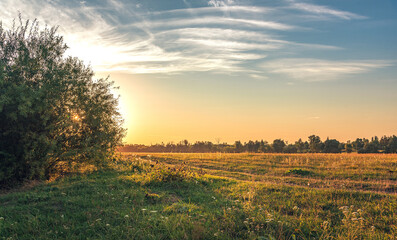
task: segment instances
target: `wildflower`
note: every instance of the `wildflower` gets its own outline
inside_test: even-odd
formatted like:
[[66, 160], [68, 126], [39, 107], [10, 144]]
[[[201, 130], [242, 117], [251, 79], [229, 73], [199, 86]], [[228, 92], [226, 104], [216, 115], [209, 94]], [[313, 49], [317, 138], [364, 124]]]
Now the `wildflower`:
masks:
[[152, 213], [157, 213], [157, 211], [153, 210], [154, 211], [149, 211]]
[[212, 197], [215, 201], [216, 198], [213, 196]]
[[125, 215], [124, 218], [129, 218], [129, 215]]
[[148, 209], [142, 209], [142, 211], [146, 211]]
[[327, 229], [329, 225], [329, 222], [328, 221], [324, 221], [322, 224], [322, 227], [325, 229]]
[[107, 227], [111, 226], [109, 225], [111, 224], [106, 224]]
[[94, 220], [98, 222], [99, 221], [101, 221], [101, 218], [97, 218], [99, 219]]
[[63, 192], [60, 194], [65, 195], [67, 194]]
[[64, 215], [62, 213], [61, 218], [64, 218]]
[[247, 224], [248, 224], [248, 221], [245, 221], [242, 223]]
[[4, 217], [0, 217], [0, 220], [4, 220]]

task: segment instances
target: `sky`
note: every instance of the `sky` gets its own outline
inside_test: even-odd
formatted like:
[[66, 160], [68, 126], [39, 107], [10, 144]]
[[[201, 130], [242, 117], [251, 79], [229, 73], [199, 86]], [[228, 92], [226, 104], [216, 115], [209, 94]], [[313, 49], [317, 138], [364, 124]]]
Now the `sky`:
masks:
[[292, 142], [300, 138], [305, 139], [312, 134], [344, 141], [357, 138], [397, 134], [397, 0], [281, 0], [277, 1], [259, 0], [89, 0], [82, 1], [40, 0], [0, 0], [0, 19], [7, 28], [20, 11], [23, 19], [37, 19], [42, 26], [59, 26], [58, 33], [63, 36], [69, 48], [66, 54], [77, 57], [91, 65], [98, 78], [108, 76], [121, 88], [114, 93], [120, 95], [119, 107], [124, 119], [124, 126], [128, 129], [124, 142], [131, 144], [150, 144], [173, 141], [178, 142], [184, 139], [191, 141], [233, 142], [263, 139], [269, 141], [279, 138]]

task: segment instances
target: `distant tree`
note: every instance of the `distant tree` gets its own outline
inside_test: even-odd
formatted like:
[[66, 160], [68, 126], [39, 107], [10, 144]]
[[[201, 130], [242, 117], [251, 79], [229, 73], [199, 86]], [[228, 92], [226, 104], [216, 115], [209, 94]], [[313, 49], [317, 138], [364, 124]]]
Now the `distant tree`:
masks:
[[295, 142], [295, 145], [297, 149], [297, 152], [301, 153], [305, 153], [309, 151], [309, 145], [307, 141], [303, 142], [301, 138], [299, 140]]
[[353, 149], [352, 145], [349, 140], [345, 145], [344, 147], [346, 152], [349, 153], [350, 153], [354, 150]]
[[360, 138], [357, 138], [356, 140], [352, 142], [352, 144], [354, 151], [358, 152], [362, 152], [364, 147], [364, 140]]
[[322, 151], [323, 147], [323, 144], [319, 136], [313, 135], [312, 135], [307, 138], [309, 138], [309, 142], [310, 152], [314, 153], [318, 153]]
[[265, 153], [271, 152], [271, 148], [267, 141], [261, 140], [260, 145], [259, 151]]
[[124, 131], [121, 126], [122, 120], [117, 108], [118, 101], [111, 92], [113, 83], [105, 79], [93, 79], [93, 71], [76, 58], [64, 56], [67, 46], [63, 42], [63, 38], [56, 33], [56, 28], [45, 28], [41, 31], [36, 21], [23, 23], [20, 17], [18, 26], [14, 26], [9, 30], [4, 29], [0, 21], [0, 183], [24, 179], [41, 179], [48, 178], [55, 165], [61, 161], [70, 165], [81, 162], [87, 162], [99, 164], [106, 158], [112, 155], [117, 146], [121, 143]]
[[380, 147], [382, 151], [386, 152], [387, 145], [389, 144], [389, 137], [385, 136], [383, 136], [379, 141]]
[[364, 146], [357, 152], [362, 153], [378, 153], [381, 148], [380, 141], [379, 143], [378, 136], [377, 138], [376, 136], [372, 138], [371, 141], [364, 139]]
[[235, 152], [240, 153], [244, 151], [243, 146], [241, 142], [242, 141], [235, 141], [234, 148], [235, 146]]
[[388, 153], [397, 153], [397, 136], [393, 135], [394, 136], [389, 137], [385, 152]]
[[285, 142], [281, 139], [275, 139], [273, 142], [272, 147], [274, 152], [279, 153], [283, 152], [285, 146], [286, 146]]
[[298, 150], [296, 146], [292, 144], [289, 144], [285, 146], [283, 150], [284, 153], [297, 153]]
[[326, 141], [324, 141], [324, 147], [323, 152], [326, 153], [341, 153], [340, 142], [335, 139], [328, 139], [328, 137]]

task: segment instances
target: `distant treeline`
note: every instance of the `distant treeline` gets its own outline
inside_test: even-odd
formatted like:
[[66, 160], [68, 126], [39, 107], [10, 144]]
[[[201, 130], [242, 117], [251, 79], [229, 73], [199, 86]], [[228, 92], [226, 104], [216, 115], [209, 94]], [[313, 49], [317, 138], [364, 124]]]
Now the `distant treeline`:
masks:
[[337, 140], [328, 138], [324, 141], [321, 140], [319, 136], [311, 135], [306, 142], [300, 139], [294, 143], [289, 143], [281, 139], [275, 139], [271, 144], [264, 140], [258, 141], [250, 141], [242, 143], [241, 141], [237, 141], [233, 144], [223, 143], [219, 143], [215, 144], [209, 141], [198, 141], [194, 143], [191, 143], [187, 140], [180, 141], [179, 143], [175, 143], [171, 142], [166, 144], [162, 143], [148, 146], [139, 144], [131, 144], [120, 147], [119, 150], [123, 152], [169, 152], [192, 153], [222, 152], [229, 153], [251, 152], [256, 153], [338, 153], [345, 152], [349, 153], [353, 152], [364, 153], [397, 153], [397, 136], [384, 136], [379, 139], [377, 136], [371, 138], [371, 140], [364, 138], [358, 138], [354, 141], [348, 141], [344, 143]]

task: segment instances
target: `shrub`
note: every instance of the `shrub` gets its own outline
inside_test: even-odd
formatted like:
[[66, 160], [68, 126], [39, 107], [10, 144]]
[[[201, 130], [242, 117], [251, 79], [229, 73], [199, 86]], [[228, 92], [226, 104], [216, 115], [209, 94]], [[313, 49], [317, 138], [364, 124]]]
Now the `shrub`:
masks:
[[98, 165], [113, 153], [116, 146], [120, 144], [125, 130], [121, 127], [122, 120], [117, 110], [118, 99], [110, 92], [114, 84], [106, 79], [93, 80], [94, 74], [90, 67], [86, 67], [79, 59], [64, 56], [67, 46], [63, 42], [63, 38], [57, 34], [57, 28], [45, 28], [40, 31], [37, 21], [23, 23], [20, 16], [18, 25], [6, 30], [0, 21], [0, 184], [25, 179], [43, 179], [48, 178], [56, 165], [60, 162], [71, 164], [82, 162], [90, 162]]
[[286, 172], [287, 175], [293, 175], [308, 176], [313, 175], [313, 172], [306, 170], [300, 169], [294, 168], [296, 169], [291, 169]]
[[197, 173], [192, 170], [184, 163], [180, 165], [176, 166], [167, 166], [163, 164], [159, 163], [154, 166], [153, 165], [153, 169], [150, 173], [150, 177], [151, 181], [158, 182], [176, 182], [189, 181], [194, 179], [198, 177], [200, 173]]

